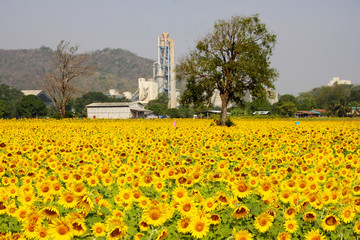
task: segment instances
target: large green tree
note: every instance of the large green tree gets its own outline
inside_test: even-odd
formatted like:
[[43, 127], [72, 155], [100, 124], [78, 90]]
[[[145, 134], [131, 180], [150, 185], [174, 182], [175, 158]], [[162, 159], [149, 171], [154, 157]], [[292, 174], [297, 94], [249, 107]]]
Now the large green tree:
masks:
[[274, 89], [273, 83], [276, 79], [278, 75], [276, 70], [270, 66], [270, 57], [276, 42], [276, 35], [268, 31], [264, 23], [261, 22], [258, 15], [248, 17], [233, 16], [228, 20], [219, 20], [215, 22], [214, 29], [197, 42], [196, 48], [181, 60], [176, 70], [178, 79], [187, 81], [186, 88], [182, 95], [181, 100], [183, 104], [195, 104], [201, 102], [210, 102], [210, 98], [214, 93], [215, 89], [219, 90], [222, 103], [220, 122], [222, 126], [225, 126], [227, 114], [227, 107], [228, 103], [233, 101], [239, 103], [243, 102], [244, 95], [248, 91], [254, 98], [266, 96], [266, 89]]
[[37, 117], [44, 116], [47, 114], [47, 108], [44, 102], [39, 98], [34, 95], [26, 95], [28, 96], [24, 96], [17, 106], [17, 110], [18, 114], [20, 117], [31, 118]]

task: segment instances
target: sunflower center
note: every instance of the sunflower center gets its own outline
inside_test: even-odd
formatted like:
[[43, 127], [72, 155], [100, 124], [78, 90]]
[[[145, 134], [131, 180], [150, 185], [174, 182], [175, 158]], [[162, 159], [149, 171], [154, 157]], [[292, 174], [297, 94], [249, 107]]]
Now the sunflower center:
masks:
[[52, 216], [57, 215], [57, 212], [49, 209], [45, 209], [46, 216], [47, 215]]
[[49, 187], [47, 186], [46, 186], [42, 188], [42, 191], [45, 193], [49, 191]]
[[25, 218], [26, 217], [26, 213], [27, 212], [23, 211], [22, 212], [21, 211], [19, 215], [20, 217], [21, 218]]
[[186, 228], [188, 227], [189, 223], [187, 221], [183, 221], [185, 222], [182, 222], [181, 227], [185, 229]]
[[260, 226], [266, 226], [268, 221], [266, 220], [268, 219], [262, 218], [259, 222]]
[[120, 228], [116, 228], [115, 230], [111, 232], [110, 236], [116, 238], [114, 237], [119, 237], [121, 234], [120, 230], [118, 229]]
[[240, 183], [238, 187], [238, 191], [240, 192], [244, 192], [248, 189], [246, 185], [247, 184], [241, 183]]
[[74, 196], [70, 195], [66, 195], [68, 196], [65, 196], [65, 201], [69, 203], [73, 202], [74, 200]]
[[39, 232], [40, 237], [42, 237], [43, 238], [47, 236], [47, 232], [44, 230], [43, 230]]
[[288, 229], [294, 229], [294, 225], [290, 223], [288, 226]]
[[123, 197], [125, 198], [123, 199], [129, 199], [130, 197], [131, 196], [127, 193], [125, 193]]
[[191, 205], [188, 203], [183, 206], [183, 210], [187, 212], [191, 210]]
[[329, 216], [331, 217], [328, 217], [325, 221], [327, 225], [331, 226], [336, 224], [337, 222], [334, 216]]
[[59, 225], [58, 232], [60, 235], [64, 235], [68, 233], [69, 231], [69, 227], [63, 224], [60, 226]]
[[264, 184], [262, 188], [264, 191], [269, 191], [270, 187], [270, 185], [268, 184]]
[[151, 212], [150, 217], [152, 220], [158, 220], [160, 217], [160, 212], [158, 210], [154, 210], [156, 211]]
[[84, 229], [82, 227], [81, 224], [77, 223], [73, 223], [73, 229], [78, 230], [76, 231], [80, 231]]
[[346, 216], [344, 217], [348, 217], [347, 218], [351, 216], [351, 211], [349, 211], [347, 210], [344, 215]]
[[213, 205], [213, 203], [212, 202], [208, 202], [207, 205], [207, 207], [211, 208]]
[[102, 233], [103, 231], [104, 230], [100, 227], [97, 227], [96, 229], [96, 233]]
[[199, 222], [197, 224], [196, 222], [195, 229], [196, 231], [201, 232], [204, 228], [205, 227], [204, 224], [205, 223]]
[[291, 208], [289, 209], [288, 209], [286, 213], [289, 215], [292, 215], [295, 211], [296, 210]]

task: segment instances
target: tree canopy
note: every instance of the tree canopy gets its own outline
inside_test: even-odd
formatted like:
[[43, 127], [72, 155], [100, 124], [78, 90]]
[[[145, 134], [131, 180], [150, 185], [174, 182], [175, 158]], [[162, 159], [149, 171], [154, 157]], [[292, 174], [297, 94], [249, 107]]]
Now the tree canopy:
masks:
[[269, 32], [266, 28], [265, 24], [261, 22], [258, 15], [249, 17], [232, 16], [230, 20], [219, 20], [215, 22], [213, 31], [209, 33], [203, 38], [198, 41], [194, 50], [181, 60], [176, 70], [178, 79], [187, 81], [186, 88], [182, 95], [181, 100], [182, 104], [190, 104], [194, 105], [204, 102], [209, 102], [211, 97], [214, 93], [215, 89], [219, 90], [222, 103], [221, 114], [221, 126], [225, 125], [227, 114], [227, 104], [232, 101], [239, 103], [243, 101], [244, 93], [249, 92], [254, 98], [266, 96], [268, 89], [274, 89], [273, 83], [276, 79], [278, 75], [276, 70], [270, 66], [270, 57], [276, 42], [276, 35]]
[[47, 114], [47, 108], [44, 102], [39, 98], [34, 95], [26, 95], [28, 96], [24, 96], [17, 106], [17, 111], [19, 116], [22, 117], [29, 118], [33, 118], [37, 117], [44, 116]]
[[0, 116], [1, 117], [16, 117], [16, 106], [24, 96], [24, 94], [19, 90], [15, 88], [9, 86], [5, 84], [1, 84], [0, 87], [0, 100], [4, 100], [7, 104], [6, 105], [3, 101], [1, 105], [4, 116]]

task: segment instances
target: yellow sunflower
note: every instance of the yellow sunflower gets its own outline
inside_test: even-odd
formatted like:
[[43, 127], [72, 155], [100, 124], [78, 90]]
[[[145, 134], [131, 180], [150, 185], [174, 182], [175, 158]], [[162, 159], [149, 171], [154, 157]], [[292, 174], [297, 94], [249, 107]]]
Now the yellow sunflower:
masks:
[[35, 202], [37, 199], [36, 194], [33, 192], [24, 192], [26, 193], [22, 193], [18, 199], [23, 206], [32, 206]]
[[49, 240], [50, 238], [48, 231], [48, 228], [44, 226], [40, 225], [38, 225], [35, 229], [35, 236], [34, 238], [38, 240]]
[[54, 219], [50, 225], [49, 223], [48, 231], [51, 238], [51, 239], [56, 240], [70, 240], [73, 236], [73, 234], [71, 230], [71, 226], [68, 222], [63, 219]]
[[284, 214], [285, 219], [293, 219], [297, 213], [296, 209], [294, 207], [290, 207], [287, 209], [286, 210]]
[[355, 224], [353, 228], [353, 229], [356, 234], [360, 234], [360, 220], [358, 220]]
[[315, 212], [311, 211], [307, 212], [306, 211], [303, 215], [303, 220], [306, 222], [314, 222], [317, 216]]
[[161, 231], [159, 231], [161, 232], [157, 235], [156, 240], [164, 240], [168, 235], [168, 231], [169, 230], [165, 229]]
[[94, 224], [93, 225], [91, 228], [92, 234], [96, 237], [105, 236], [106, 234], [105, 228], [105, 224], [101, 222], [98, 222]]
[[71, 191], [65, 191], [59, 196], [58, 203], [66, 208], [75, 208], [78, 203], [77, 198], [76, 200], [76, 195]]
[[319, 232], [319, 229], [312, 229], [311, 231], [307, 232], [305, 236], [305, 240], [326, 240], [326, 237]]
[[233, 234], [234, 240], [252, 240], [253, 238], [252, 234], [250, 233], [246, 230], [242, 230], [236, 231], [234, 228], [233, 230]]
[[344, 223], [348, 223], [352, 221], [354, 218], [356, 214], [356, 212], [353, 207], [352, 205], [348, 205], [342, 209], [341, 214], [341, 219]]
[[247, 216], [250, 211], [251, 210], [244, 205], [240, 205], [242, 206], [237, 207], [233, 212], [232, 214], [233, 218], [237, 219], [244, 218]]
[[192, 198], [187, 198], [187, 200], [184, 200], [180, 203], [179, 204], [177, 208], [182, 216], [189, 217], [193, 215], [197, 210], [197, 209], [194, 203]]
[[250, 187], [248, 186], [247, 185], [245, 181], [235, 181], [231, 186], [232, 192], [234, 195], [235, 196], [239, 198], [245, 198], [250, 195], [252, 191]]
[[190, 223], [189, 228], [192, 236], [196, 238], [200, 238], [205, 237], [209, 230], [209, 224], [208, 220], [205, 217], [195, 216], [191, 219]]
[[[5, 209], [7, 214], [9, 214], [11, 216], [16, 217], [16, 215], [18, 208], [15, 202], [12, 202], [6, 205], [6, 207], [6, 209]], [[1, 207], [1, 205], [0, 203], [0, 209]], [[3, 207], [5, 207], [5, 206], [2, 206]]]
[[282, 232], [278, 234], [277, 239], [278, 240], [291, 240], [291, 234], [287, 232]]
[[299, 226], [298, 225], [297, 221], [293, 219], [285, 221], [284, 226], [286, 232], [292, 233], [296, 232]]
[[262, 233], [267, 231], [273, 224], [273, 222], [274, 218], [271, 215], [264, 213], [262, 214], [261, 214], [257, 217], [255, 219], [254, 225], [257, 230]]
[[35, 238], [37, 235], [36, 231], [35, 231], [37, 226], [39, 225], [38, 223], [30, 221], [27, 221], [22, 224], [23, 226], [22, 230], [23, 230], [24, 235], [28, 238]]
[[78, 207], [83, 209], [87, 211], [91, 211], [92, 210], [94, 206], [94, 202], [91, 197], [87, 194], [82, 194], [84, 195], [80, 195], [76, 197], [77, 199]]
[[144, 209], [143, 214], [143, 219], [146, 223], [150, 225], [157, 226], [164, 224], [168, 219], [172, 217], [173, 214], [172, 209], [170, 206], [162, 202], [153, 201]]
[[180, 219], [177, 224], [177, 231], [181, 233], [186, 233], [190, 232], [190, 228], [189, 227], [190, 223], [190, 219], [189, 217], [185, 217], [185, 218]]
[[275, 186], [271, 180], [269, 179], [265, 179], [260, 182], [260, 186], [257, 189], [260, 195], [266, 197], [272, 195], [276, 190], [275, 191]]
[[221, 221], [221, 217], [217, 214], [211, 214], [209, 218], [209, 221], [211, 225], [216, 225], [220, 223]]
[[339, 218], [336, 216], [332, 214], [330, 214], [326, 216], [325, 217], [322, 221], [321, 225], [324, 230], [327, 231], [334, 231], [336, 227], [336, 226], [340, 224]]
[[107, 220], [106, 224], [108, 233], [107, 239], [113, 240], [117, 239], [121, 239], [126, 235], [128, 228], [124, 222], [122, 218], [116, 217], [111, 217], [111, 218]]
[[186, 188], [179, 186], [181, 187], [176, 187], [173, 191], [172, 193], [173, 199], [177, 201], [178, 202], [180, 202], [188, 197], [188, 193]]
[[80, 219], [72, 219], [74, 220], [69, 220], [72, 231], [75, 236], [80, 236], [87, 232], [87, 227], [85, 225], [85, 221]]
[[140, 221], [139, 225], [140, 231], [147, 231], [149, 229], [149, 225], [144, 221]]
[[215, 200], [216, 199], [210, 198], [206, 198], [208, 199], [205, 199], [202, 203], [203, 208], [205, 212], [210, 212], [214, 210], [216, 208], [217, 204]]
[[42, 216], [46, 219], [48, 220], [52, 220], [59, 217], [60, 215], [59, 211], [56, 207], [52, 206], [47, 206], [49, 207], [45, 207], [40, 211]]

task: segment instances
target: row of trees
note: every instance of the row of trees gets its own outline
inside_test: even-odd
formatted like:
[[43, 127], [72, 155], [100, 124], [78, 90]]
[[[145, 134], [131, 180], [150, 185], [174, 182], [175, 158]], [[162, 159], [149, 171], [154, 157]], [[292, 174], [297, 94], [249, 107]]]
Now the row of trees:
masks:
[[264, 98], [259, 98], [250, 103], [245, 103], [244, 105], [232, 108], [230, 112], [234, 115], [249, 115], [256, 111], [269, 111], [273, 114], [283, 116], [293, 116], [298, 111], [309, 111], [315, 109], [321, 109], [326, 110], [325, 116], [336, 116], [341, 117], [358, 115], [358, 112], [354, 112], [352, 108], [357, 109], [360, 105], [360, 86], [356, 85], [335, 85], [333, 86], [324, 86], [312, 89], [311, 91], [305, 92], [296, 97], [290, 94], [287, 94], [280, 96], [279, 101], [272, 105]]
[[[46, 106], [43, 100], [33, 95], [25, 96], [21, 91], [6, 85], [2, 84], [0, 87], [0, 118], [26, 118], [47, 117], [51, 117], [60, 118], [61, 116], [55, 106]], [[100, 92], [88, 92], [77, 98], [68, 100], [65, 107], [65, 113], [64, 117], [87, 117], [86, 105], [96, 102], [120, 102], [125, 100], [117, 98], [110, 97]]]

